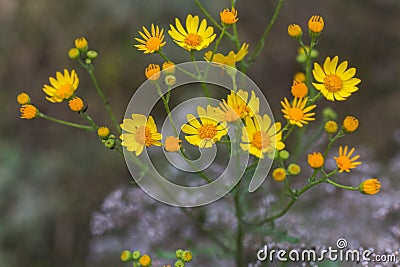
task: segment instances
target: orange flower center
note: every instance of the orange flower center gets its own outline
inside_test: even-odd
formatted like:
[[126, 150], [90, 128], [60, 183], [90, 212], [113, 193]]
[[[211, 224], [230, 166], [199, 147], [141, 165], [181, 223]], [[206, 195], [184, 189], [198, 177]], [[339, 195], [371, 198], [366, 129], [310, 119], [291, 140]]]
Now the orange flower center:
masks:
[[160, 48], [161, 40], [157, 37], [152, 37], [148, 39], [146, 43], [146, 47], [150, 50], [159, 50]]
[[71, 97], [73, 93], [73, 86], [70, 84], [68, 83], [61, 86], [58, 89], [55, 95], [60, 98], [65, 99], [67, 99]]
[[251, 143], [253, 146], [260, 150], [261, 150], [269, 146], [271, 142], [270, 138], [265, 132], [257, 131], [258, 132], [254, 133], [252, 142]]
[[288, 112], [289, 115], [291, 119], [296, 121], [300, 121], [304, 118], [304, 114], [302, 110], [298, 108], [290, 108]]
[[336, 92], [340, 91], [343, 87], [343, 82], [341, 78], [338, 75], [334, 74], [328, 74], [324, 79], [324, 85], [327, 90], [331, 92]]
[[203, 124], [198, 130], [199, 137], [202, 139], [210, 139], [214, 138], [217, 133], [217, 130], [215, 126], [211, 124]]
[[337, 158], [336, 157], [336, 161], [338, 166], [341, 170], [346, 170], [350, 169], [351, 166], [351, 162], [349, 158], [345, 156], [341, 156]]
[[191, 47], [196, 47], [200, 45], [202, 41], [202, 37], [199, 34], [195, 33], [189, 33], [185, 38], [184, 40], [185, 44]]
[[151, 137], [151, 133], [149, 128], [144, 126], [142, 126], [138, 128], [135, 135], [135, 140], [139, 143], [147, 146], [148, 147], [152, 145], [153, 143], [153, 141]]

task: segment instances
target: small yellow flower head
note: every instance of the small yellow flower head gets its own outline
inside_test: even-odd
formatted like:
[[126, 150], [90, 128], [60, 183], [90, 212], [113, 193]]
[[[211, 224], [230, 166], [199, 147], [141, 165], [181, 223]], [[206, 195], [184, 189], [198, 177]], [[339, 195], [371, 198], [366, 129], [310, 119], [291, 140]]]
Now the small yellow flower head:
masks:
[[77, 59], [80, 55], [80, 53], [79, 48], [78, 50], [75, 46], [74, 48], [71, 48], [68, 52], [68, 54], [69, 58], [73, 59]]
[[176, 152], [180, 150], [181, 144], [180, 145], [181, 141], [179, 138], [172, 136], [168, 136], [165, 141], [164, 146], [165, 150], [169, 152]]
[[175, 267], [184, 267], [185, 265], [183, 261], [179, 260], [177, 260], [174, 264]]
[[299, 82], [295, 80], [291, 88], [291, 92], [294, 97], [301, 98], [305, 97], [308, 93], [308, 89], [304, 82]]
[[362, 163], [355, 160], [359, 159], [360, 155], [357, 155], [353, 157], [352, 156], [355, 150], [355, 148], [350, 149], [350, 151], [348, 151], [348, 146], [343, 147], [341, 145], [339, 148], [339, 153], [338, 157], [334, 157], [336, 161], [339, 172], [350, 172], [350, 170], [355, 168], [359, 165]]
[[221, 22], [224, 24], [230, 25], [236, 23], [238, 20], [237, 16], [238, 12], [237, 11], [233, 6], [231, 10], [227, 9], [225, 9], [222, 11], [220, 13]]
[[289, 36], [295, 39], [300, 39], [302, 35], [303, 34], [302, 29], [298, 24], [290, 24], [288, 27], [288, 32]]
[[185, 251], [182, 253], [182, 257], [181, 258], [183, 262], [189, 262], [191, 261], [193, 256], [191, 252], [189, 251]]
[[21, 116], [20, 117], [20, 118], [25, 119], [31, 119], [35, 118], [38, 114], [38, 110], [34, 105], [28, 104], [27, 105], [23, 105], [20, 109]]
[[306, 80], [306, 76], [304, 72], [299, 72], [295, 73], [295, 74], [293, 78], [293, 80], [299, 83], [304, 83]]
[[75, 47], [81, 51], [82, 52], [86, 52], [88, 49], [88, 44], [87, 40], [83, 37], [82, 37], [75, 39]]
[[345, 132], [350, 133], [356, 131], [359, 125], [359, 120], [356, 118], [352, 116], [346, 116], [343, 122], [343, 127], [345, 131]]
[[110, 131], [108, 127], [106, 127], [102, 126], [104, 127], [99, 127], [97, 131], [97, 133], [99, 137], [99, 138], [103, 139], [107, 139], [109, 137], [110, 133]]
[[18, 104], [23, 105], [29, 104], [30, 102], [30, 98], [28, 94], [26, 93], [20, 93], [19, 95], [18, 93], [17, 100]]
[[325, 132], [329, 134], [333, 134], [337, 132], [338, 128], [338, 126], [336, 122], [331, 120], [329, 121], [327, 121], [324, 126]]
[[160, 77], [160, 66], [157, 64], [148, 64], [150, 65], [146, 68], [145, 73], [146, 77], [150, 80], [155, 81], [159, 79]]
[[309, 20], [308, 22], [308, 26], [311, 33], [312, 34], [320, 34], [324, 28], [324, 21], [322, 17], [317, 15], [313, 15]]
[[141, 256], [141, 255], [140, 251], [134, 251], [132, 254], [132, 259], [134, 260], [138, 260]]
[[289, 174], [294, 175], [298, 175], [301, 171], [301, 167], [297, 164], [293, 163], [289, 165], [287, 171], [288, 169]]
[[284, 180], [286, 177], [286, 170], [283, 168], [277, 168], [273, 171], [272, 176], [274, 180], [279, 182]]
[[174, 63], [170, 61], [167, 61], [163, 63], [162, 68], [162, 72], [166, 75], [170, 74], [174, 74], [175, 70], [175, 65]]
[[82, 99], [78, 97], [74, 97], [68, 101], [68, 105], [71, 110], [75, 112], [79, 112], [83, 110], [84, 108], [84, 103]]
[[130, 261], [132, 259], [132, 255], [130, 251], [126, 250], [125, 250], [121, 252], [120, 257], [121, 261], [126, 262]]
[[324, 158], [322, 154], [318, 152], [314, 152], [314, 153], [308, 155], [308, 163], [312, 168], [317, 169], [322, 167], [324, 163]]
[[380, 191], [381, 185], [379, 180], [375, 178], [371, 178], [366, 180], [359, 185], [359, 191], [364, 194], [372, 195], [376, 194]]
[[174, 75], [170, 74], [171, 75], [167, 75], [164, 80], [166, 85], [169, 86], [174, 86], [176, 83], [176, 77]]
[[145, 254], [146, 255], [141, 256], [139, 260], [139, 262], [143, 267], [147, 267], [151, 265], [151, 259], [149, 255]]

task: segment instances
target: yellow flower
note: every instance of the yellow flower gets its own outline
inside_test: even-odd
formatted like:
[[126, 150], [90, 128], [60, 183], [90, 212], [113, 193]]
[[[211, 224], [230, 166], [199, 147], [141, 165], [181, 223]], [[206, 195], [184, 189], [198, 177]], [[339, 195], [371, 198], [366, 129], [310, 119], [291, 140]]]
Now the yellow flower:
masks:
[[237, 53], [235, 55], [234, 51], [230, 51], [225, 57], [223, 54], [218, 53], [213, 55], [213, 51], [209, 51], [205, 53], [204, 58], [207, 61], [211, 61], [218, 64], [227, 65], [235, 68], [235, 63], [240, 61], [245, 57], [248, 52], [248, 47], [250, 46], [246, 43], [243, 43], [243, 44]]
[[108, 137], [110, 133], [110, 131], [108, 127], [106, 127], [102, 126], [104, 127], [99, 127], [97, 131], [98, 136], [102, 139], [104, 139], [108, 138]]
[[189, 251], [185, 251], [183, 252], [181, 257], [182, 261], [186, 262], [190, 262], [192, 260], [192, 256], [193, 257], [191, 252]]
[[127, 262], [131, 260], [132, 258], [132, 253], [130, 252], [131, 251], [125, 250], [121, 252], [120, 256], [120, 260], [124, 262]]
[[220, 104], [220, 107], [215, 109], [216, 117], [219, 121], [224, 122], [233, 122], [239, 119], [242, 119], [248, 116], [252, 117], [259, 112], [259, 98], [256, 96], [254, 91], [252, 91], [250, 99], [248, 99], [248, 92], [241, 89], [237, 92], [231, 91], [230, 95], [227, 96], [227, 102], [224, 98]]
[[314, 117], [315, 113], [308, 113], [316, 107], [316, 105], [312, 105], [307, 107], [306, 106], [308, 100], [308, 96], [304, 98], [295, 98], [292, 105], [291, 105], [287, 99], [288, 98], [284, 98], [284, 101], [280, 101], [283, 108], [282, 111], [284, 115], [285, 118], [288, 119], [290, 124], [293, 124], [299, 127], [303, 127], [303, 124], [308, 124], [309, 121], [312, 121], [316, 119]]
[[328, 56], [323, 65], [323, 69], [318, 63], [314, 63], [313, 75], [315, 79], [318, 83], [313, 83], [314, 87], [318, 90], [323, 94], [325, 98], [331, 101], [338, 100], [346, 100], [352, 93], [357, 91], [359, 87], [355, 87], [362, 81], [357, 78], [353, 78], [356, 73], [356, 68], [347, 69], [348, 63], [347, 61], [342, 62], [338, 67], [338, 56], [335, 56], [332, 60]]
[[295, 73], [295, 74], [293, 78], [293, 80], [300, 83], [304, 83], [306, 80], [306, 75], [302, 72], [299, 72]]
[[69, 99], [73, 96], [75, 91], [78, 87], [79, 83], [79, 79], [74, 69], [69, 73], [68, 69], [64, 69], [64, 75], [60, 72], [56, 72], [56, 78], [50, 77], [49, 79], [51, 86], [46, 84], [43, 88], [43, 91], [47, 94], [46, 99], [53, 103], [58, 103]]
[[175, 70], [175, 65], [174, 63], [170, 61], [167, 61], [163, 63], [162, 68], [162, 72], [166, 75], [170, 74], [174, 74]]
[[165, 141], [164, 146], [165, 150], [169, 152], [176, 152], [180, 150], [181, 144], [181, 140], [178, 138], [174, 136], [168, 136]]
[[74, 47], [76, 48], [72, 48], [68, 51], [68, 55], [71, 59], [75, 59], [79, 57], [80, 56], [80, 52], [78, 48]]
[[300, 98], [305, 97], [308, 93], [308, 89], [304, 82], [299, 82], [296, 80], [295, 79], [291, 88], [291, 92], [294, 97]]
[[27, 105], [23, 105], [20, 107], [20, 111], [21, 115], [20, 118], [25, 119], [31, 119], [35, 118], [38, 114], [38, 110], [34, 105], [28, 104]]
[[139, 33], [143, 39], [136, 38], [134, 39], [140, 43], [134, 46], [137, 47], [139, 51], [144, 51], [144, 54], [153, 53], [159, 51], [166, 43], [167, 42], [163, 42], [165, 36], [163, 35], [164, 29], [159, 30], [159, 26], [154, 27], [154, 24], [151, 25], [151, 33], [143, 26], [143, 34], [140, 30]]
[[18, 93], [17, 100], [18, 104], [23, 105], [29, 104], [30, 102], [30, 98], [28, 94], [26, 93], [20, 93], [19, 95]]
[[149, 255], [145, 254], [146, 255], [141, 256], [139, 260], [139, 262], [143, 267], [147, 267], [151, 265], [151, 259]]
[[81, 51], [86, 52], [88, 48], [88, 44], [87, 40], [83, 37], [81, 37], [76, 39], [75, 40], [75, 44], [76, 48], [80, 50]]
[[308, 155], [308, 163], [312, 168], [317, 169], [322, 167], [324, 163], [324, 159], [323, 155], [319, 152], [315, 152], [313, 153]]
[[352, 155], [355, 149], [356, 148], [352, 148], [349, 152], [348, 150], [348, 146], [345, 146], [343, 150], [343, 148], [341, 145], [339, 148], [339, 156], [335, 158], [338, 168], [339, 168], [339, 172], [344, 172], [342, 171], [350, 172], [350, 169], [356, 168], [359, 164], [360, 166], [361, 162], [356, 162], [356, 161], [360, 156], [361, 155], [357, 155], [351, 158]]
[[310, 19], [309, 18], [308, 25], [310, 32], [317, 34], [319, 34], [324, 28], [324, 21], [322, 17], [317, 15], [313, 15]]
[[161, 146], [160, 140], [162, 139], [162, 135], [157, 132], [157, 127], [152, 116], [146, 117], [145, 115], [137, 114], [132, 114], [132, 119], [124, 119], [122, 124], [120, 124], [121, 128], [126, 132], [121, 134], [120, 138], [122, 141], [121, 145], [126, 147], [127, 151], [134, 151], [137, 156], [141, 154], [144, 148], [144, 146], [148, 147], [153, 145], [157, 146]]
[[280, 150], [284, 149], [285, 145], [282, 141], [281, 122], [275, 122], [272, 126], [271, 122], [271, 118], [267, 115], [261, 116], [257, 114], [254, 118], [246, 117], [245, 121], [245, 125], [242, 129], [242, 134], [241, 139], [243, 143], [240, 144], [242, 149], [259, 158], [264, 158], [264, 153], [270, 153], [274, 152], [274, 149]]
[[359, 191], [364, 194], [372, 195], [376, 194], [380, 191], [381, 185], [379, 180], [375, 178], [371, 178], [366, 180], [359, 185]]
[[232, 7], [231, 11], [228, 9], [224, 9], [224, 10], [220, 12], [220, 18], [222, 23], [229, 25], [236, 23], [238, 21], [237, 14], [238, 14], [237, 10], [233, 7]]
[[214, 108], [207, 106], [207, 110], [199, 106], [197, 107], [197, 111], [200, 121], [195, 117], [191, 114], [188, 114], [187, 117], [188, 122], [182, 126], [182, 131], [187, 134], [185, 138], [189, 143], [195, 146], [199, 146], [201, 148], [207, 148], [212, 147], [212, 144], [220, 140], [223, 136], [227, 134], [227, 128], [225, 122], [219, 123], [215, 116]]
[[301, 37], [303, 32], [302, 31], [301, 27], [297, 24], [292, 24], [288, 26], [288, 33], [290, 37], [297, 39]]
[[145, 69], [145, 73], [146, 77], [150, 80], [155, 81], [159, 79], [161, 74], [160, 70], [160, 66], [157, 64], [149, 64], [149, 66]]
[[297, 175], [301, 172], [301, 168], [298, 164], [292, 163], [288, 166], [288, 172], [292, 175]]
[[274, 169], [274, 170], [272, 174], [272, 176], [274, 180], [279, 182], [284, 180], [286, 177], [286, 170], [283, 168], [278, 168]]
[[199, 17], [189, 14], [186, 19], [186, 29], [184, 29], [179, 19], [177, 17], [175, 20], [175, 25], [177, 26], [170, 25], [170, 29], [168, 32], [169, 34], [176, 43], [183, 48], [189, 51], [194, 50], [201, 50], [209, 46], [215, 38], [214, 30], [212, 26], [207, 27], [207, 22], [204, 18], [199, 25]]
[[345, 131], [345, 132], [350, 133], [356, 131], [359, 125], [359, 120], [356, 118], [352, 116], [346, 116], [343, 122], [343, 127]]
[[68, 105], [71, 110], [75, 112], [81, 112], [84, 107], [84, 103], [82, 99], [78, 97], [74, 97], [68, 101]]
[[326, 133], [331, 134], [336, 133], [338, 129], [338, 126], [336, 122], [331, 120], [325, 123], [324, 128], [326, 132]]

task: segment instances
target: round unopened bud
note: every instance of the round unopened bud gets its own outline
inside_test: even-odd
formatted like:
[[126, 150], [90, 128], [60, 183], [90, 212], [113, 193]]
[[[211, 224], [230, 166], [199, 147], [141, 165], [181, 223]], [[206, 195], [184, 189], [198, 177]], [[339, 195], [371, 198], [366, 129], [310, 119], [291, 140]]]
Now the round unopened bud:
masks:
[[20, 93], [19, 95], [18, 93], [17, 100], [18, 104], [23, 105], [29, 104], [30, 102], [30, 98], [28, 94], [26, 93]]
[[184, 261], [178, 260], [177, 260], [174, 265], [176, 267], [183, 267], [186, 265], [182, 262]]
[[138, 260], [141, 256], [141, 255], [140, 251], [134, 251], [132, 254], [132, 259], [134, 260]]
[[113, 149], [115, 146], [115, 136], [111, 135], [110, 136], [108, 139], [104, 140], [102, 140], [103, 143], [106, 148]]
[[68, 52], [68, 54], [69, 58], [74, 59], [75, 59], [79, 58], [80, 54], [80, 53], [79, 49], [75, 48], [71, 48]]
[[331, 120], [329, 120], [329, 121], [325, 123], [324, 128], [326, 133], [331, 134], [333, 134], [337, 132], [338, 128], [338, 126], [336, 122]]
[[297, 175], [301, 172], [301, 168], [298, 164], [292, 163], [288, 166], [288, 169], [287, 169], [289, 173], [289, 174], [293, 175]]
[[297, 24], [290, 24], [288, 27], [288, 32], [289, 36], [295, 39], [300, 39], [303, 33], [301, 27]]
[[132, 253], [130, 252], [131, 251], [125, 250], [121, 252], [120, 256], [120, 260], [124, 262], [127, 262], [131, 260], [132, 258]]
[[165, 78], [165, 84], [168, 86], [172, 86], [176, 84], [176, 77], [173, 75], [167, 75]]
[[182, 255], [184, 251], [181, 249], [177, 249], [179, 250], [176, 250], [175, 254], [178, 259], [181, 259]]
[[87, 40], [83, 37], [81, 37], [76, 39], [75, 40], [75, 44], [76, 48], [80, 50], [82, 52], [86, 52], [88, 49], [88, 44]]
[[92, 60], [90, 58], [86, 58], [85, 61], [86, 64], [88, 65], [92, 64]]
[[290, 154], [287, 150], [281, 150], [279, 153], [279, 157], [285, 160], [289, 158]]
[[193, 256], [191, 252], [189, 251], [184, 251], [182, 254], [182, 258], [181, 256], [182, 261], [186, 262], [190, 262], [191, 261]]
[[97, 58], [98, 56], [98, 52], [93, 50], [89, 50], [86, 54], [86, 55], [89, 59], [93, 59], [92, 60]]
[[323, 109], [322, 113], [324, 118], [328, 120], [336, 120], [338, 115], [337, 114], [334, 110], [328, 107], [327, 107]]

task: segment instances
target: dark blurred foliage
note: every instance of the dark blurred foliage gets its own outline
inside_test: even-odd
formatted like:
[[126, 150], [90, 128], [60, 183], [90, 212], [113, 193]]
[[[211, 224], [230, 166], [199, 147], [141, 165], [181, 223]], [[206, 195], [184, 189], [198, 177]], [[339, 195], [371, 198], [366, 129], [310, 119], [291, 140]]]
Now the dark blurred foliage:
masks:
[[[48, 1], [0, 0], [0, 103], [2, 107], [0, 126], [0, 266], [86, 266], [90, 239], [90, 217], [112, 190], [120, 186], [128, 187], [131, 179], [123, 160], [119, 155], [105, 149], [94, 134], [58, 125], [42, 120], [24, 121], [20, 119], [15, 97], [21, 91], [28, 92], [36, 105], [47, 114], [68, 120], [81, 121], [80, 117], [67, 109], [66, 104], [50, 104], [45, 99], [41, 87], [58, 70], [76, 68], [81, 81], [77, 94], [88, 102], [89, 112], [97, 122], [111, 125], [87, 75], [78, 65], [66, 56], [76, 37], [85, 36], [91, 47], [100, 53], [95, 65], [98, 78], [118, 118], [121, 119], [130, 96], [144, 80], [144, 68], [149, 63], [163, 63], [156, 55], [143, 55], [133, 47], [133, 38], [143, 25], [148, 26], [154, 22], [166, 29], [175, 17], [184, 18], [187, 13], [202, 14], [191, 0], [149, 1], [128, 0]], [[333, 107], [342, 119], [347, 113], [360, 117], [361, 127], [354, 135], [345, 138], [343, 142], [365, 146], [373, 159], [386, 163], [399, 151], [400, 107], [399, 75], [400, 71], [400, 2], [396, 0], [306, 1], [286, 0], [282, 11], [267, 40], [265, 49], [249, 72], [250, 77], [264, 90], [277, 119], [281, 120], [279, 100], [289, 94], [292, 75], [301, 68], [295, 61], [297, 44], [286, 35], [287, 24], [296, 22], [306, 28], [307, 19], [314, 14], [323, 15], [326, 26], [317, 48], [320, 55], [317, 61], [322, 62], [326, 56], [339, 55], [340, 60], [349, 60], [351, 66], [357, 66], [357, 76], [363, 80], [359, 91], [344, 103], [321, 101], [322, 105]], [[238, 1], [239, 18], [238, 29], [242, 41], [249, 42], [252, 49], [269, 21], [277, 1]], [[189, 60], [167, 35], [167, 44], [164, 51], [178, 62]], [[229, 1], [203, 1], [215, 18], [222, 8], [229, 6]], [[225, 53], [234, 47], [224, 42], [221, 51]]]

